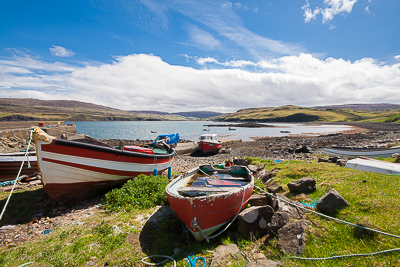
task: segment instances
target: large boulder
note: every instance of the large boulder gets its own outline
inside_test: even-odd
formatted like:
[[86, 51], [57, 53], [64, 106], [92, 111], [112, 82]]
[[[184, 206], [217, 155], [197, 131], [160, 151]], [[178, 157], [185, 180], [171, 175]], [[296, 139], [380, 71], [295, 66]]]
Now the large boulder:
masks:
[[288, 254], [293, 254], [297, 255], [301, 254], [304, 250], [306, 243], [306, 235], [307, 225], [308, 225], [306, 221], [303, 220], [291, 223], [290, 223], [278, 230], [278, 245], [282, 251]]
[[316, 209], [321, 212], [328, 215], [332, 215], [336, 213], [339, 210], [348, 206], [349, 206], [349, 204], [340, 194], [340, 193], [333, 189], [331, 189], [318, 200], [316, 205]]
[[299, 146], [293, 151], [296, 153], [310, 153], [310, 151], [311, 151], [309, 147], [305, 145], [301, 145], [303, 146]]
[[273, 217], [274, 212], [271, 206], [262, 206], [258, 207], [251, 207], [242, 211], [238, 217], [238, 230], [245, 238], [249, 239], [252, 235], [261, 237], [269, 233], [268, 225], [271, 221], [272, 215]]
[[256, 206], [265, 206], [270, 204], [271, 202], [271, 198], [268, 194], [264, 193], [260, 193], [262, 194], [256, 194], [251, 196], [248, 202], [248, 203], [251, 207]]
[[296, 207], [288, 203], [292, 203], [301, 206], [299, 202], [291, 200], [285, 196], [278, 194], [277, 197], [281, 198], [279, 199], [274, 198], [272, 202], [271, 201], [271, 205], [274, 211], [276, 212], [280, 211], [288, 213], [289, 217], [297, 219], [302, 219], [303, 217], [303, 213], [302, 209]]
[[247, 165], [247, 167], [252, 173], [256, 173], [258, 169], [257, 166], [253, 165], [249, 164], [251, 165]]
[[314, 178], [310, 177], [304, 177], [300, 179], [299, 180], [293, 181], [287, 184], [288, 188], [289, 188], [290, 192], [295, 193], [306, 193], [315, 191], [316, 187], [316, 182]]

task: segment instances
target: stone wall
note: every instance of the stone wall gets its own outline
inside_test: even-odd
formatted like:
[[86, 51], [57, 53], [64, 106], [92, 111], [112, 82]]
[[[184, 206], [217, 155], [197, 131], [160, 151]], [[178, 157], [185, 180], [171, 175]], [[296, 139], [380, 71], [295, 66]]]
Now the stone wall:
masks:
[[[5, 138], [14, 137], [18, 137], [24, 139], [28, 138], [30, 129], [35, 126], [39, 126], [39, 121], [14, 121], [12, 122], [0, 122], [0, 137], [7, 137]], [[63, 121], [43, 121], [44, 127], [42, 127], [48, 134], [53, 136], [60, 137], [62, 133], [69, 134], [76, 134], [76, 126], [72, 124], [65, 125]]]

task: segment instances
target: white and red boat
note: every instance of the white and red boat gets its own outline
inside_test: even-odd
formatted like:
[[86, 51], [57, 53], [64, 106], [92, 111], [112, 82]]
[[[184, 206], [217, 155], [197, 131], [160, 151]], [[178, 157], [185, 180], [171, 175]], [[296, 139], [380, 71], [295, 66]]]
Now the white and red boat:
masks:
[[204, 134], [200, 136], [200, 140], [198, 144], [198, 150], [199, 150], [204, 154], [209, 154], [218, 153], [222, 146], [222, 143], [218, 140], [218, 136], [219, 135], [215, 134], [207, 133], [209, 134]]
[[42, 182], [45, 190], [48, 195], [55, 200], [62, 203], [72, 202], [105, 192], [110, 189], [121, 185], [128, 180], [141, 174], [149, 175], [153, 173], [155, 168], [159, 174], [167, 169], [170, 165], [174, 157], [174, 150], [163, 144], [161, 148], [159, 143], [146, 148], [133, 146], [127, 146], [122, 149], [112, 147], [97, 140], [92, 138], [71, 140], [59, 139], [48, 135], [38, 127], [35, 127], [33, 135], [35, 142], [39, 170], [42, 175]]
[[209, 165], [205, 165], [194, 169], [179, 177], [170, 182], [166, 188], [166, 194], [171, 207], [179, 218], [193, 234], [197, 241], [213, 238], [212, 234], [225, 225], [233, 221], [242, 209], [246, 207], [247, 203], [253, 192], [254, 186], [254, 177], [247, 167], [243, 166], [233, 166], [228, 169], [216, 169]]

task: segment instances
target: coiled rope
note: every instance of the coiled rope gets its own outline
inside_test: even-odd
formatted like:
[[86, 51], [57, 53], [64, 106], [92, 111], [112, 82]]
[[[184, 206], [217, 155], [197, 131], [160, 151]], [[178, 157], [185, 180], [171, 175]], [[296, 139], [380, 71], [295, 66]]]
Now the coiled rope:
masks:
[[[400, 236], [384, 232], [359, 225], [355, 224], [326, 215], [306, 208], [280, 198], [270, 193], [255, 185], [256, 189], [257, 188], [271, 197], [277, 199], [295, 207], [299, 208], [308, 212], [311, 212], [325, 218], [353, 226], [366, 230], [389, 236], [396, 238], [400, 238]], [[373, 253], [363, 254], [355, 254], [347, 255], [335, 256], [324, 258], [312, 258], [292, 257], [288, 257], [288, 259], [312, 260], [325, 260], [343, 258], [347, 257], [366, 256], [370, 256], [377, 255], [385, 253], [400, 251], [400, 247], [395, 249], [387, 250]]]
[[[17, 185], [18, 177], [19, 177], [23, 167], [26, 158], [27, 160], [28, 158], [28, 167], [30, 168], [29, 160], [28, 156], [29, 152], [27, 148], [26, 150], [25, 155], [20, 167], [20, 168], [12, 188], [6, 202], [0, 215], [0, 220], [1, 220], [8, 204], [11, 196], [14, 190], [16, 183]], [[32, 135], [33, 131], [31, 129], [28, 145], [27, 147], [28, 149], [32, 140]]]

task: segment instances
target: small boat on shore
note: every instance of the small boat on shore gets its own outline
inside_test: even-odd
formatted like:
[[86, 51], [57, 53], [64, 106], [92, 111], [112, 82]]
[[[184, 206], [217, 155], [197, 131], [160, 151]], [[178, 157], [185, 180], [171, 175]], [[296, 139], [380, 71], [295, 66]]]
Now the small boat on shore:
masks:
[[149, 144], [144, 147], [134, 146], [128, 146], [116, 148], [89, 137], [72, 140], [59, 139], [49, 135], [39, 128], [35, 126], [33, 135], [37, 152], [37, 158], [39, 170], [42, 175], [42, 182], [46, 192], [50, 197], [59, 202], [64, 203], [72, 202], [93, 196], [119, 186], [131, 179], [141, 174], [150, 175], [156, 170], [160, 173], [167, 169], [170, 165], [174, 157], [174, 150], [163, 143], [158, 143], [153, 145]]
[[210, 165], [204, 165], [196, 168], [177, 178], [170, 182], [166, 188], [166, 194], [171, 207], [179, 218], [193, 234], [197, 241], [201, 241], [204, 239], [212, 238], [210, 235], [232, 220], [246, 207], [247, 203], [253, 192], [254, 186], [254, 177], [247, 167], [243, 166], [233, 166], [228, 169], [216, 169]]
[[400, 175], [400, 164], [379, 160], [368, 158], [363, 157], [359, 157], [348, 161], [347, 162], [345, 166], [347, 168], [370, 172], [386, 174], [393, 174]]
[[218, 135], [209, 133], [210, 134], [204, 134], [200, 136], [200, 140], [198, 144], [198, 150], [202, 152], [204, 155], [218, 153], [218, 151], [222, 148], [222, 144], [218, 139]]
[[350, 159], [360, 157], [390, 157], [394, 154], [396, 153], [400, 153], [400, 146], [395, 146], [397, 147], [387, 148], [364, 148], [344, 147], [340, 147], [324, 148], [325, 154], [329, 156], [334, 156], [345, 157]]
[[[25, 175], [31, 175], [38, 171], [37, 159], [35, 151], [29, 152], [25, 159], [25, 152], [8, 153], [4, 154], [0, 154], [0, 182], [11, 180], [15, 180], [21, 167], [22, 162], [24, 161], [24, 164], [21, 170], [20, 176]], [[31, 168], [28, 167], [30, 163]]]

